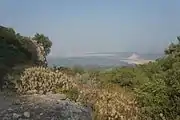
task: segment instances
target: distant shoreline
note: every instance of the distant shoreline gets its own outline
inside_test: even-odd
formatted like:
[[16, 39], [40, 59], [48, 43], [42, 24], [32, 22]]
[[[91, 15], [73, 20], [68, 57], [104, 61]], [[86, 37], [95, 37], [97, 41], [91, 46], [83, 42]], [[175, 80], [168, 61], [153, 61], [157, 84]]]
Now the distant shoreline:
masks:
[[138, 60], [126, 59], [125, 60], [121, 60], [119, 61], [126, 62], [129, 64], [146, 64], [150, 62], [154, 62], [156, 60], [144, 60], [138, 59], [140, 60], [136, 59]]
[[146, 64], [150, 62], [154, 62], [157, 59], [164, 55], [160, 55], [158, 54], [152, 55], [148, 55], [150, 54], [144, 55], [133, 53], [121, 53], [123, 54], [111, 55], [113, 54], [99, 55], [100, 54], [93, 55], [89, 55], [81, 57], [49, 57], [47, 58], [48, 62], [48, 65], [51, 66], [57, 65], [58, 66], [68, 66], [66, 67], [73, 66], [77, 66], [75, 65], [82, 66], [101, 66], [107, 67], [110, 66], [127, 66], [137, 64]]

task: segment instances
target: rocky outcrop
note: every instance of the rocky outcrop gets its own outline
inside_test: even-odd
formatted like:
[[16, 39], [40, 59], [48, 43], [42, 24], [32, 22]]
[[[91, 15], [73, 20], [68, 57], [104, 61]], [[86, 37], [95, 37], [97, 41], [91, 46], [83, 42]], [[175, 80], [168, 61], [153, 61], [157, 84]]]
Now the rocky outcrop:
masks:
[[47, 64], [45, 53], [45, 52], [44, 48], [42, 44], [36, 42], [38, 41], [35, 40], [26, 40], [25, 46], [32, 55], [31, 60], [32, 58], [32, 62], [36, 65], [41, 65], [46, 66]]
[[[21, 97], [17, 99], [16, 97], [14, 100], [14, 102], [10, 102], [8, 106], [2, 107], [0, 109], [0, 119], [3, 120], [92, 120], [91, 109], [86, 107], [84, 107], [81, 105], [66, 99], [66, 96], [62, 94], [49, 94], [45, 95], [35, 95], [21, 96]], [[4, 103], [5, 101], [7, 104], [7, 100], [0, 99], [0, 105]]]

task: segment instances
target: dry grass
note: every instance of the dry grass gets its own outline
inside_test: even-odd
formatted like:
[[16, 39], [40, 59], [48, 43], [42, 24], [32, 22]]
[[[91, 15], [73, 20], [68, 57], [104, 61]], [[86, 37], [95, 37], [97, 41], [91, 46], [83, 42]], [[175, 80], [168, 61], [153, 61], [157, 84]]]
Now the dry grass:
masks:
[[135, 97], [129, 92], [117, 85], [107, 85], [102, 87], [104, 88], [97, 87], [97, 85], [82, 84], [75, 76], [73, 80], [72, 77], [69, 77], [59, 71], [53, 71], [49, 69], [45, 68], [37, 67], [32, 67], [34, 68], [29, 68], [24, 71], [21, 77], [20, 81], [21, 81], [18, 85], [18, 90], [23, 93], [32, 90], [47, 92], [53, 90], [60, 92], [64, 92], [65, 91], [69, 97], [76, 101], [83, 103], [85, 105], [89, 105], [93, 108], [93, 112], [94, 120], [137, 120], [138, 118], [138, 109], [136, 104]]
[[92, 105], [94, 112], [94, 119], [97, 120], [137, 120], [138, 118], [138, 110], [135, 99], [132, 97], [133, 95], [129, 93], [127, 93], [123, 88], [122, 90], [119, 86], [113, 85], [109, 85], [104, 88], [100, 89], [86, 86], [82, 87], [81, 85], [81, 90], [79, 98], [79, 101], [86, 103], [84, 104], [88, 104]]
[[30, 91], [30, 92], [35, 91], [35, 93], [39, 93], [43, 92], [44, 93], [48, 92], [55, 91], [58, 86], [59, 89], [60, 87], [62, 91], [67, 90], [69, 90], [74, 87], [72, 86], [74, 85], [73, 78], [68, 76], [65, 74], [57, 70], [58, 71], [52, 71], [51, 69], [40, 67], [33, 67], [25, 69], [23, 73], [21, 74], [20, 79], [16, 81], [16, 84], [17, 92], [26, 94], [26, 93]]

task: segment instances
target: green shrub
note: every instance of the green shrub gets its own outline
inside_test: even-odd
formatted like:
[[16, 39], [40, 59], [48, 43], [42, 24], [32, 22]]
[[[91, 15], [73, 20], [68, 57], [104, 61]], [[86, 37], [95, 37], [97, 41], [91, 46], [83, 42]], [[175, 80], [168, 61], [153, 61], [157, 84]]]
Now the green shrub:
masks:
[[146, 117], [143, 119], [148, 119], [146, 118], [150, 117], [155, 120], [157, 120], [161, 119], [160, 114], [161, 114], [165, 115], [163, 114], [167, 113], [167, 106], [169, 102], [169, 99], [167, 93], [167, 89], [166, 85], [162, 79], [161, 78], [157, 78], [153, 80], [152, 79], [148, 81], [144, 84], [141, 84], [137, 89], [136, 87], [135, 91], [137, 95], [138, 100], [141, 107], [141, 113], [143, 114], [142, 117]]
[[180, 75], [180, 45], [180, 38], [178, 44], [171, 44], [168, 49], [164, 52], [168, 55], [163, 58], [159, 59], [156, 62], [138, 67], [143, 70], [146, 75], [149, 79], [147, 80], [145, 84], [140, 84], [135, 90], [135, 94], [136, 92], [137, 96], [141, 110], [142, 115], [144, 120], [145, 119], [149, 119], [150, 118], [156, 120], [162, 119], [171, 120], [179, 120], [180, 112]]
[[103, 73], [100, 74], [99, 77], [98, 77], [102, 84], [109, 84], [107, 83], [117, 84], [121, 86], [122, 87], [127, 87], [131, 89], [133, 89], [140, 84], [143, 84], [148, 78], [144, 72], [142, 72], [142, 70], [136, 68], [122, 67], [124, 68], [120, 68], [112, 69], [112, 71], [110, 71]]

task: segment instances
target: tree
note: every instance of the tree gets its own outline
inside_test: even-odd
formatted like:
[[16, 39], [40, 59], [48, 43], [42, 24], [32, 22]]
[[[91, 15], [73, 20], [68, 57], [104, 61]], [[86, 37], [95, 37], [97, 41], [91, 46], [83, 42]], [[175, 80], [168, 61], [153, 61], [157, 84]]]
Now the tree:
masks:
[[36, 40], [37, 42], [42, 44], [44, 48], [45, 52], [46, 57], [50, 52], [50, 48], [51, 50], [52, 43], [49, 39], [48, 37], [43, 34], [36, 33], [33, 38], [33, 40]]
[[180, 36], [177, 37], [178, 43], [177, 44], [171, 43], [169, 47], [165, 50], [165, 54], [168, 55], [173, 55], [173, 57], [180, 57]]
[[3, 27], [5, 26], [0, 26], [0, 88], [2, 91], [2, 87], [4, 83], [4, 77], [7, 73], [11, 72], [12, 68], [16, 65], [21, 64], [27, 62], [31, 60], [31, 56], [32, 54], [25, 48], [24, 47], [21, 43], [21, 36], [20, 34], [16, 34], [15, 30], [11, 28]]

